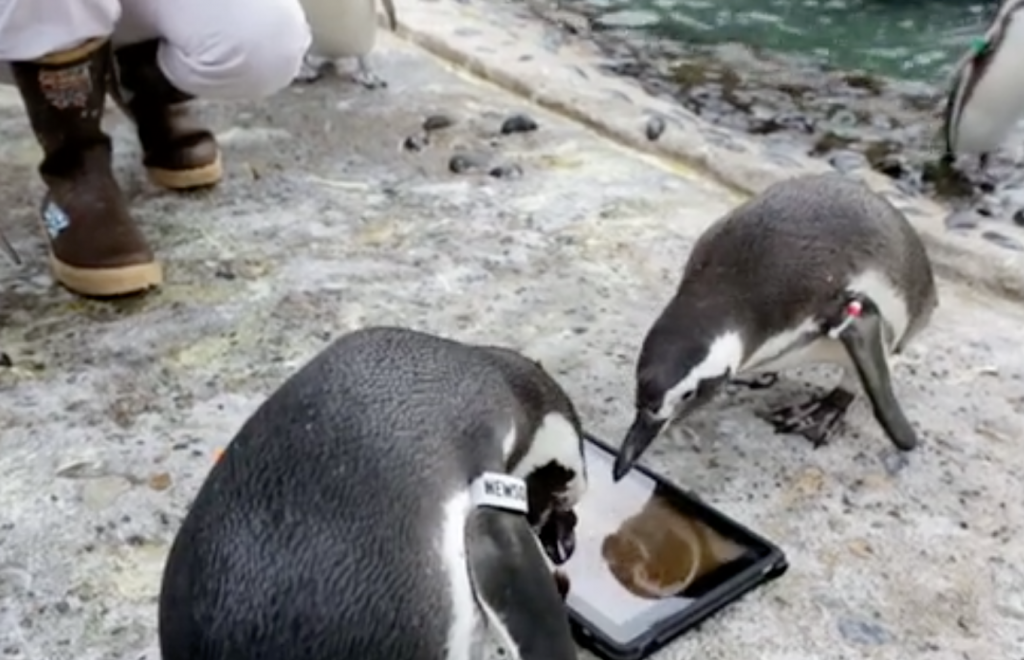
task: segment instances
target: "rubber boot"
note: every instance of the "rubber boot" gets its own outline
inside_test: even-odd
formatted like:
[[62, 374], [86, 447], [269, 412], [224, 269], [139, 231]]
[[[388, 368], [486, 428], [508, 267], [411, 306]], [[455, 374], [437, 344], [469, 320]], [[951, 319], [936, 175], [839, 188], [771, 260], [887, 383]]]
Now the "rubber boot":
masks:
[[157, 62], [158, 40], [152, 40], [115, 49], [115, 75], [111, 77], [110, 94], [125, 113], [135, 122], [144, 157], [144, 164], [151, 181], [162, 187], [175, 190], [184, 190], [211, 186], [217, 184], [223, 175], [219, 149], [213, 134], [201, 125], [189, 111], [188, 103], [193, 97], [177, 89], [164, 75]]
[[85, 296], [106, 297], [137, 293], [162, 284], [162, 270], [129, 212], [126, 200], [111, 171], [112, 143], [101, 127], [107, 78], [111, 62], [110, 48], [105, 40], [96, 38], [75, 49], [50, 54], [36, 61], [10, 63], [34, 133], [45, 154], [38, 171], [48, 190], [41, 206], [41, 218], [49, 243], [50, 263], [55, 279], [71, 291]]

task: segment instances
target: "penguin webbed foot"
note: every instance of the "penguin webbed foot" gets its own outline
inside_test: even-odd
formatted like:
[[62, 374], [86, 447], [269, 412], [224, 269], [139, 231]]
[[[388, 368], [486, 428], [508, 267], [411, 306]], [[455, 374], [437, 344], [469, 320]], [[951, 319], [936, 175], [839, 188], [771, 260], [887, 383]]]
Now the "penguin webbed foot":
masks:
[[372, 69], [366, 56], [361, 56], [356, 58], [356, 70], [352, 75], [353, 80], [365, 88], [371, 90], [387, 87], [387, 82], [382, 78]]
[[318, 57], [310, 54], [304, 56], [299, 73], [294, 77], [294, 82], [305, 84], [310, 84], [319, 81], [324, 75], [327, 70], [331, 66], [331, 62], [327, 59]]
[[772, 410], [765, 416], [766, 420], [774, 426], [777, 433], [799, 434], [809, 440], [815, 448], [826, 445], [838, 430], [847, 411], [854, 398], [854, 394], [842, 387], [837, 387], [827, 393], [813, 398], [803, 403], [786, 405]]

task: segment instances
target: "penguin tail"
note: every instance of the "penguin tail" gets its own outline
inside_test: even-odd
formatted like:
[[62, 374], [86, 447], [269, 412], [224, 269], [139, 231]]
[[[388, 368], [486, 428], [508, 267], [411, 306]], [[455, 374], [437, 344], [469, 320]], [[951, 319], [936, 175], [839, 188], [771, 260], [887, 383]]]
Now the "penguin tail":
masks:
[[508, 645], [505, 657], [523, 660], [575, 660], [576, 654], [567, 613], [560, 590], [561, 586], [544, 557], [540, 545], [524, 515], [489, 507], [477, 507], [469, 512], [465, 530], [466, 556], [468, 572], [478, 605], [499, 642]]

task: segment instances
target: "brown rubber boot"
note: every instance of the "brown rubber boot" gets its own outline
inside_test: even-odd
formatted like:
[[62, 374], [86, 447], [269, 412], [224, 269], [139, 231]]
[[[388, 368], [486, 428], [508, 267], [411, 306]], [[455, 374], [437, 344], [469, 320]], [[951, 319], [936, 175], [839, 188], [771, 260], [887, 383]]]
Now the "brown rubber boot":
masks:
[[45, 155], [38, 172], [49, 190], [41, 205], [41, 217], [49, 241], [50, 263], [56, 280], [72, 291], [85, 296], [106, 297], [136, 293], [161, 284], [162, 270], [128, 211], [127, 203], [111, 169], [112, 143], [101, 127], [105, 98], [105, 85], [110, 63], [110, 48], [105, 40], [97, 39], [71, 50], [51, 54], [37, 61], [12, 63], [11, 67], [32, 127]]
[[144, 155], [144, 163], [150, 178], [155, 184], [169, 189], [182, 190], [212, 186], [220, 181], [223, 174], [219, 148], [212, 133], [202, 126], [189, 112], [188, 103], [193, 97], [173, 87], [157, 64], [158, 40], [153, 40], [119, 48], [115, 52], [116, 75], [111, 77], [110, 93], [121, 108], [135, 123]]

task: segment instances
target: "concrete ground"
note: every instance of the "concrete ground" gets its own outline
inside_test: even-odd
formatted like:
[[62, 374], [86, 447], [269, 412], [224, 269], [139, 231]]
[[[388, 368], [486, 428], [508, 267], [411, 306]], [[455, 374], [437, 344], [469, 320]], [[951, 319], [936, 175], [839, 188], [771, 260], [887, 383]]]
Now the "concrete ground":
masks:
[[[693, 170], [624, 149], [523, 99], [457, 74], [413, 45], [387, 37], [375, 59], [390, 88], [371, 92], [336, 79], [292, 88], [265, 102], [202, 106], [226, 148], [227, 179], [216, 192], [182, 198], [155, 190], [142, 180], [129, 124], [112, 114], [121, 177], [139, 219], [167, 264], [168, 283], [160, 295], [121, 304], [84, 303], [51, 286], [32, 217], [40, 188], [32, 171], [38, 154], [11, 90], [0, 91], [0, 225], [27, 262], [19, 269], [0, 261], [0, 346], [13, 364], [0, 370], [0, 657], [21, 660], [155, 660], [155, 599], [165, 550], [214, 456], [266, 394], [333, 337], [365, 324], [402, 324], [462, 339], [504, 343], [539, 357], [575, 398], [590, 430], [617, 443], [631, 417], [633, 362], [644, 333], [670, 295], [689, 248], [702, 229], [741, 198]], [[985, 292], [944, 279], [935, 322], [897, 368], [899, 394], [924, 443], [906, 462], [897, 459], [862, 402], [852, 411], [845, 435], [816, 452], [800, 439], [776, 435], [754, 414], [770, 403], [804, 395], [810, 386], [797, 374], [770, 391], [725, 397], [651, 454], [648, 462], [782, 545], [793, 565], [786, 577], [752, 594], [657, 656], [663, 658], [1018, 660], [1024, 648], [1024, 422], [1024, 309]], [[440, 112], [456, 120], [419, 152], [402, 149], [428, 116]], [[524, 111], [540, 124], [533, 133], [498, 136], [503, 118]], [[455, 151], [489, 166], [455, 175], [447, 165]], [[498, 178], [486, 174], [490, 166], [515, 164], [522, 176]], [[827, 375], [809, 374], [809, 383], [828, 384]]]

